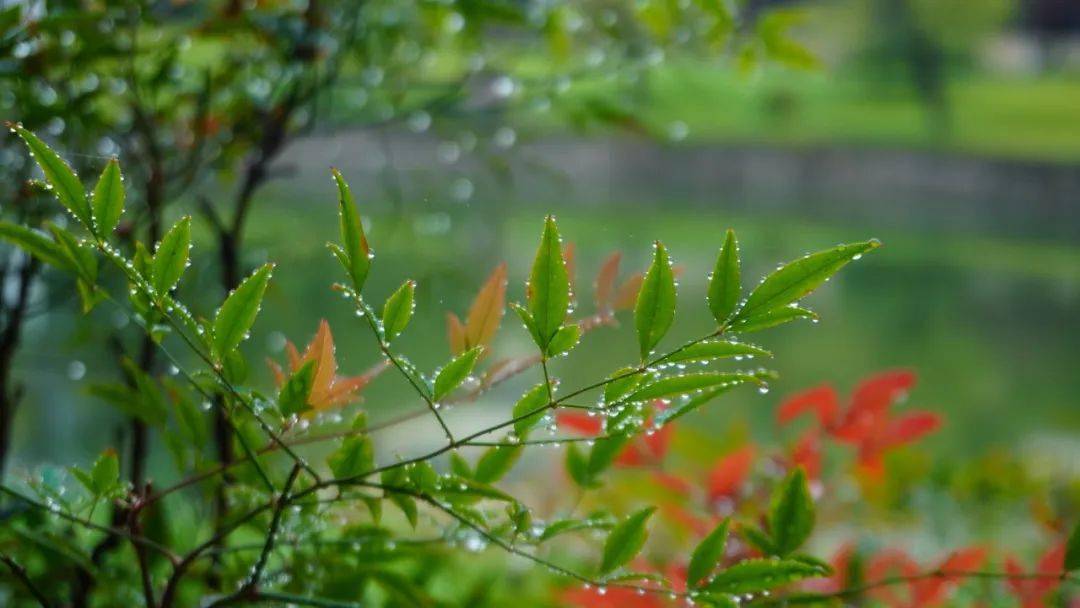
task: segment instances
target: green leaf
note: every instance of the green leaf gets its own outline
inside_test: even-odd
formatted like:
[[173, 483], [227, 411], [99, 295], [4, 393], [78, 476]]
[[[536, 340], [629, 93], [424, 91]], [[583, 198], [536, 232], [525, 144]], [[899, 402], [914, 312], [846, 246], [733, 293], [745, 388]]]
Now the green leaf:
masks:
[[1066, 545], [1066, 553], [1064, 563], [1064, 567], [1067, 572], [1071, 572], [1080, 569], [1080, 524], [1077, 524], [1070, 535]]
[[176, 286], [188, 265], [191, 242], [191, 219], [189, 215], [179, 221], [165, 234], [157, 245], [151, 263], [151, 285], [159, 296], [166, 294]]
[[20, 225], [0, 220], [0, 238], [5, 240], [22, 249], [46, 264], [74, 273], [76, 270], [58, 244], [40, 232]]
[[608, 377], [608, 381], [604, 387], [604, 403], [607, 405], [612, 405], [620, 401], [638, 387], [644, 379], [644, 375], [635, 368], [631, 367], [625, 367], [615, 372]]
[[740, 385], [741, 384], [732, 384], [717, 388], [705, 390], [684, 401], [681, 400], [671, 407], [656, 414], [655, 421], [655, 426], [662, 426], [694, 411], [721, 395]]
[[641, 359], [646, 360], [653, 349], [669, 329], [674, 319], [676, 300], [675, 280], [667, 250], [658, 240], [654, 246], [654, 259], [643, 280], [637, 299], [634, 311], [635, 322], [640, 350]]
[[559, 520], [551, 523], [546, 526], [538, 539], [542, 542], [563, 534], [581, 530], [610, 529], [614, 526], [613, 520], [608, 516], [602, 516], [595, 515], [582, 519], [569, 519]]
[[503, 478], [511, 469], [520, 457], [523, 450], [523, 445], [514, 445], [510, 446], [492, 446], [478, 460], [473, 477], [476, 481], [483, 483], [494, 483]]
[[546, 385], [538, 384], [524, 394], [513, 407], [512, 416], [514, 420], [514, 432], [520, 439], [525, 439], [528, 433], [544, 416], [548, 402], [548, 394]]
[[812, 311], [795, 305], [790, 305], [743, 319], [735, 320], [730, 326], [731, 331], [739, 333], [749, 333], [769, 328], [800, 319], [818, 320], [818, 315]]
[[566, 318], [570, 301], [570, 290], [568, 274], [561, 248], [561, 243], [554, 217], [548, 215], [531, 272], [527, 291], [529, 308], [539, 348], [546, 353], [548, 346]]
[[312, 409], [308, 401], [314, 382], [316, 361], [312, 359], [303, 364], [299, 369], [294, 372], [282, 386], [278, 395], [278, 405], [282, 415], [289, 416]]
[[402, 489], [407, 488], [408, 484], [407, 474], [403, 467], [396, 467], [384, 470], [381, 476], [382, 484], [388, 488], [384, 492], [385, 496], [399, 508], [405, 515], [411, 526], [415, 529], [418, 519], [418, 511], [415, 499], [409, 495], [401, 492]]
[[568, 474], [573, 481], [579, 486], [583, 488], [593, 487], [594, 483], [588, 469], [588, 458], [578, 446], [575, 442], [567, 445], [565, 461], [565, 466]]
[[213, 349], [218, 361], [237, 348], [246, 337], [258, 314], [264, 294], [273, 270], [273, 264], [266, 264], [258, 269], [241, 283], [226, 299], [217, 312], [213, 324]]
[[78, 276], [86, 282], [89, 286], [93, 286], [97, 278], [98, 266], [97, 260], [93, 253], [81, 244], [71, 232], [50, 223], [47, 227], [53, 236], [58, 246], [58, 249]]
[[769, 590], [800, 580], [828, 575], [828, 571], [819, 566], [792, 559], [766, 558], [768, 559], [748, 559], [734, 565], [715, 576], [707, 585], [708, 591], [732, 594], [739, 593], [753, 593]]
[[43, 172], [47, 181], [60, 203], [72, 213], [80, 223], [89, 230], [93, 231], [93, 225], [91, 211], [83, 185], [71, 167], [34, 134], [20, 126], [16, 126], [15, 130], [27, 145], [33, 157]]
[[649, 507], [636, 512], [615, 526], [609, 534], [604, 545], [600, 574], [606, 574], [627, 563], [637, 555], [643, 547], [647, 538], [646, 524], [648, 520], [655, 511], [655, 507]]
[[634, 401], [639, 401], [663, 398], [668, 398], [704, 389], [725, 388], [747, 383], [762, 384], [762, 380], [753, 374], [733, 372], [700, 372], [662, 378], [641, 388], [630, 396], [627, 400]]
[[92, 206], [93, 217], [99, 236], [104, 238], [111, 234], [116, 227], [122, 214], [125, 200], [125, 194], [119, 162], [114, 157], [105, 166], [93, 191]]
[[389, 342], [399, 335], [407, 326], [413, 314], [414, 308], [414, 301], [415, 281], [409, 280], [403, 283], [385, 302], [382, 315], [383, 328], [386, 341]]
[[558, 329], [547, 346], [546, 352], [547, 358], [554, 358], [566, 354], [578, 344], [581, 334], [580, 327], [576, 324], [569, 324]]
[[103, 495], [109, 492], [119, 484], [119, 462], [117, 454], [114, 449], [106, 449], [95, 461], [90, 472], [90, 477], [93, 483], [93, 492], [98, 495]]
[[370, 269], [371, 262], [370, 249], [364, 233], [360, 217], [350, 187], [337, 169], [333, 169], [333, 177], [337, 185], [339, 193], [339, 213], [341, 240], [341, 247], [335, 253], [343, 264], [352, 281], [355, 291], [360, 292], [365, 282]]
[[479, 355], [483, 350], [483, 346], [477, 346], [455, 357], [438, 372], [434, 381], [433, 400], [438, 401], [447, 396], [463, 382], [472, 372]]
[[801, 467], [790, 472], [773, 496], [769, 516], [769, 526], [775, 554], [782, 557], [789, 555], [800, 547], [812, 532], [815, 519], [814, 504], [810, 494], [805, 473]]
[[734, 231], [729, 229], [726, 235], [725, 241], [719, 252], [715, 267], [710, 279], [707, 294], [707, 298], [710, 309], [718, 325], [724, 325], [736, 309], [741, 291], [740, 265], [738, 247]]
[[518, 315], [526, 329], [537, 345], [541, 344], [541, 339], [535, 322], [530, 312], [525, 307], [518, 303], [512, 302], [509, 307]]
[[706, 361], [724, 358], [750, 358], [758, 356], [772, 357], [772, 353], [757, 346], [728, 340], [711, 340], [693, 344], [676, 352], [664, 359], [664, 363], [672, 363], [692, 361]]
[[847, 244], [805, 256], [787, 264], [770, 274], [753, 290], [741, 310], [737, 313], [736, 318], [741, 320], [761, 315], [794, 303], [814, 290], [849, 262], [880, 246], [880, 242], [875, 239], [859, 243]]
[[595, 440], [593, 447], [590, 451], [587, 466], [588, 475], [590, 479], [595, 479], [612, 465], [615, 459], [622, 451], [630, 439], [629, 435], [618, 435]]
[[346, 479], [355, 478], [372, 470], [374, 466], [374, 453], [372, 443], [367, 435], [354, 435], [345, 438], [340, 447], [328, 456], [327, 463], [335, 477], [339, 479]]
[[717, 567], [724, 555], [730, 524], [730, 519], [725, 519], [708, 535], [698, 544], [691, 556], [687, 572], [687, 582], [689, 586], [695, 587]]

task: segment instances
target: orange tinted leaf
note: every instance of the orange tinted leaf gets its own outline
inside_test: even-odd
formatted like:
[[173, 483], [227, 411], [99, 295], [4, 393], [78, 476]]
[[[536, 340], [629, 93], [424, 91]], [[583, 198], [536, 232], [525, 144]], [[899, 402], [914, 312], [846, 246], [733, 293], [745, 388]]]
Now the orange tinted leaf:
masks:
[[269, 367], [274, 378], [275, 385], [280, 387], [286, 380], [284, 372], [281, 366], [277, 362], [267, 358], [266, 360], [268, 367]]
[[465, 328], [459, 319], [455, 314], [448, 312], [446, 316], [448, 342], [451, 354], [456, 354], [466, 351], [466, 341]]
[[315, 370], [308, 398], [308, 404], [314, 411], [346, 404], [354, 400], [357, 392], [369, 383], [371, 379], [385, 368], [385, 364], [377, 365], [369, 374], [353, 377], [338, 377], [333, 338], [329, 325], [325, 320], [321, 320], [315, 336], [305, 349], [301, 356], [291, 342], [286, 342], [286, 348], [290, 370], [294, 373], [311, 360], [315, 362]]
[[613, 306], [614, 310], [627, 310], [633, 308], [639, 291], [644, 279], [644, 273], [639, 272], [630, 276], [617, 290]]
[[575, 259], [576, 247], [574, 242], [567, 243], [563, 253], [564, 260], [567, 272], [572, 299], [576, 290], [575, 276], [576, 270]]
[[495, 335], [505, 311], [505, 295], [507, 279], [506, 263], [502, 263], [495, 268], [475, 298], [469, 311], [465, 327], [465, 348], [481, 345], [487, 346]]
[[611, 310], [614, 306], [615, 282], [618, 274], [619, 266], [621, 259], [621, 253], [617, 251], [609, 255], [602, 264], [595, 281], [594, 286], [594, 300], [597, 311], [606, 311]]

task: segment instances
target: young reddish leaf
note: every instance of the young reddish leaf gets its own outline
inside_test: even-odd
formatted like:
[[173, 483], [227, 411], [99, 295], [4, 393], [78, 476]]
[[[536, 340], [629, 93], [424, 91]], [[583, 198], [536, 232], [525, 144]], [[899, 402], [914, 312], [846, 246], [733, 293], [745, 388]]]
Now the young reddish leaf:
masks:
[[737, 307], [741, 291], [740, 266], [737, 241], [733, 230], [728, 229], [725, 240], [719, 252], [715, 267], [709, 281], [707, 296], [708, 305], [718, 325], [724, 325]]
[[489, 346], [497, 331], [505, 311], [505, 295], [507, 280], [507, 265], [503, 263], [495, 268], [475, 298], [470, 308], [465, 326], [465, 345], [463, 349], [479, 345]]
[[455, 355], [460, 353], [467, 349], [466, 344], [466, 340], [465, 327], [460, 320], [454, 313], [446, 312], [447, 336], [451, 354]]
[[616, 311], [628, 310], [634, 307], [644, 279], [644, 272], [639, 272], [633, 274], [625, 280], [616, 293], [613, 305], [613, 309]]
[[614, 309], [615, 284], [621, 259], [621, 253], [617, 251], [609, 255], [602, 264], [594, 283], [594, 301], [597, 311], [606, 312]]
[[724, 519], [713, 531], [700, 542], [693, 552], [689, 562], [687, 574], [687, 581], [690, 586], [696, 586], [718, 566], [724, 555], [730, 524], [730, 519]]
[[571, 297], [573, 300], [576, 296], [576, 285], [575, 281], [576, 273], [575, 257], [576, 253], [576, 246], [574, 242], [567, 242], [563, 254], [566, 267]]
[[329, 325], [325, 320], [321, 320], [316, 334], [301, 355], [290, 341], [286, 343], [289, 367], [294, 376], [307, 364], [314, 364], [311, 386], [307, 394], [307, 404], [316, 411], [323, 410], [346, 404], [355, 400], [357, 393], [377, 375], [385, 369], [385, 365], [377, 366], [366, 374], [352, 377], [342, 377], [337, 375], [337, 367], [333, 337]]
[[823, 428], [831, 427], [838, 418], [840, 408], [836, 392], [831, 386], [823, 385], [793, 395], [781, 404], [776, 413], [778, 423], [786, 424], [806, 412], [813, 412]]
[[658, 240], [654, 245], [654, 260], [644, 278], [635, 306], [634, 315], [638, 338], [641, 359], [646, 360], [652, 350], [659, 342], [670, 327], [674, 319], [676, 303], [676, 293], [675, 280], [667, 250]]

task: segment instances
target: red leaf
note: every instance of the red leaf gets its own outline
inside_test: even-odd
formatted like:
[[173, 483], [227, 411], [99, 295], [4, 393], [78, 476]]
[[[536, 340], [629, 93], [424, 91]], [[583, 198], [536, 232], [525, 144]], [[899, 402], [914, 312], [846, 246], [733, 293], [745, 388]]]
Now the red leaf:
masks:
[[823, 385], [793, 395], [780, 405], [777, 411], [777, 421], [781, 424], [785, 424], [807, 412], [813, 412], [817, 418], [822, 427], [829, 427], [834, 424], [839, 414], [839, 408], [838, 399], [835, 391], [831, 386]]
[[754, 457], [754, 447], [749, 444], [723, 457], [716, 462], [708, 475], [708, 496], [710, 503], [722, 498], [733, 498], [743, 486], [750, 471]]
[[621, 253], [617, 251], [609, 256], [602, 264], [594, 283], [594, 299], [597, 310], [602, 312], [611, 310], [613, 306], [615, 284], [621, 259]]
[[602, 421], [599, 417], [589, 416], [583, 413], [568, 411], [562, 411], [557, 413], [556, 418], [557, 425], [577, 432], [589, 436], [599, 435], [602, 430]]
[[801, 437], [792, 449], [790, 460], [793, 468], [801, 466], [810, 479], [819, 479], [821, 471], [821, 454], [819, 432], [815, 429], [810, 429]]
[[940, 604], [946, 597], [954, 586], [965, 579], [962, 573], [976, 571], [984, 562], [988, 552], [987, 548], [975, 546], [955, 551], [946, 558], [935, 570], [946, 575], [917, 581], [912, 584], [913, 598], [918, 606], [932, 606]]
[[853, 392], [850, 412], [859, 413], [868, 411], [873, 412], [885, 411], [891, 405], [904, 396], [916, 382], [916, 377], [913, 372], [906, 370], [895, 370], [881, 373], [870, 377], [861, 382]]
[[940, 428], [942, 421], [941, 417], [937, 414], [929, 412], [917, 411], [908, 413], [892, 420], [885, 431], [884, 436], [885, 446], [895, 446], [912, 442]]

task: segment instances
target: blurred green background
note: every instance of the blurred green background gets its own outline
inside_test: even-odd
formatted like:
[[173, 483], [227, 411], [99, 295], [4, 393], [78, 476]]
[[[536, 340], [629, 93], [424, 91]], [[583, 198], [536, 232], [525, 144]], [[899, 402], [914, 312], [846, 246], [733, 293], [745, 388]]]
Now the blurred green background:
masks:
[[[887, 246], [845, 271], [810, 301], [823, 321], [783, 328], [763, 339], [782, 375], [768, 395], [733, 395], [704, 416], [716, 428], [744, 419], [761, 438], [775, 438], [771, 412], [784, 394], [825, 381], [844, 391], [860, 378], [887, 367], [910, 367], [921, 377], [911, 404], [945, 413], [947, 426], [928, 441], [936, 458], [950, 459], [1001, 450], [1041, 470], [1073, 475], [1080, 457], [1080, 105], [1080, 11], [1068, 0], [830, 1], [781, 3], [804, 11], [795, 31], [814, 57], [792, 57], [805, 68], [755, 64], [740, 54], [710, 61], [674, 52], [651, 59], [653, 67], [628, 83], [604, 76], [576, 81], [553, 97], [519, 86], [517, 108], [476, 118], [411, 116], [394, 128], [362, 128], [382, 110], [368, 99], [362, 79], [342, 83], [331, 110], [273, 165], [274, 180], [258, 194], [247, 243], [250, 264], [266, 258], [281, 265], [248, 350], [281, 360], [284, 338], [306, 344], [321, 316], [333, 326], [343, 373], [358, 373], [376, 360], [376, 351], [345, 305], [327, 291], [334, 265], [322, 244], [336, 234], [336, 203], [327, 168], [340, 166], [357, 192], [377, 256], [369, 292], [377, 303], [407, 276], [418, 280], [418, 317], [400, 345], [429, 370], [448, 356], [443, 312], [463, 313], [488, 272], [502, 259], [510, 262], [510, 299], [519, 299], [544, 213], [557, 214], [564, 237], [577, 246], [576, 278], [582, 311], [590, 311], [591, 282], [602, 258], [614, 249], [624, 252], [624, 272], [644, 268], [652, 239], [664, 239], [685, 271], [680, 286], [680, 316], [671, 341], [708, 327], [703, 283], [726, 227], [737, 229], [750, 276], [758, 276], [783, 260], [839, 242], [878, 236]], [[63, 314], [41, 313], [30, 322], [15, 374], [29, 382], [15, 429], [15, 469], [85, 459], [100, 450], [121, 424], [120, 416], [85, 394], [86, 380], [115, 378], [114, 362], [86, 345], [96, 328], [130, 322], [108, 305], [95, 312], [89, 327]], [[634, 337], [625, 330], [600, 329], [554, 372], [574, 386], [629, 360]], [[397, 379], [386, 377], [366, 394], [375, 419], [415, 405], [384, 401]], [[217, 294], [215, 271], [204, 257], [185, 281], [184, 292]], [[501, 355], [529, 353], [527, 334], [507, 317], [497, 348]], [[510, 390], [453, 415], [463, 418], [505, 407]], [[525, 54], [515, 60], [540, 75], [547, 67]], [[213, 50], [196, 49], [189, 61], [213, 61]], [[581, 119], [583, 106], [606, 120]], [[232, 188], [226, 175], [212, 198]]]

